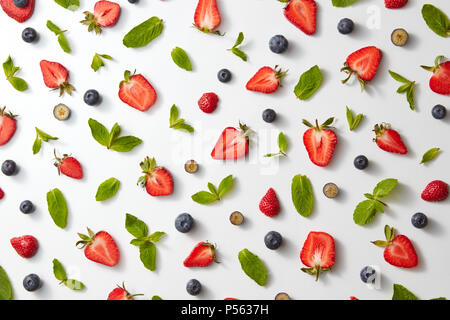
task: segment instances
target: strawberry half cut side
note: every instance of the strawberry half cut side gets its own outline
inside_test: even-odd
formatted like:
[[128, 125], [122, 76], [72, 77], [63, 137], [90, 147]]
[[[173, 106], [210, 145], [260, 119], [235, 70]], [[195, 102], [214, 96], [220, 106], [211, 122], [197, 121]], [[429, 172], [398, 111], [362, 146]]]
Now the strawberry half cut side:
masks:
[[143, 112], [147, 110], [156, 102], [157, 98], [157, 94], [153, 87], [143, 75], [132, 73], [127, 69], [124, 73], [124, 80], [121, 81], [119, 85], [119, 92], [118, 94], [121, 101], [138, 110]]
[[87, 11], [84, 12], [85, 16], [85, 19], [81, 21], [81, 23], [88, 26], [88, 32], [95, 31], [96, 34], [100, 34], [102, 31], [102, 27], [109, 27], [115, 25], [118, 18], [121, 10], [120, 5], [114, 2], [106, 1], [98, 1], [94, 7], [94, 13]]
[[254, 76], [247, 82], [246, 87], [247, 90], [260, 92], [268, 94], [275, 92], [281, 84], [282, 79], [286, 76], [288, 70], [284, 71], [276, 65], [275, 68], [272, 68], [267, 66], [260, 68]]
[[199, 30], [205, 33], [211, 33], [219, 35], [222, 35], [219, 30], [215, 30], [219, 25], [221, 21], [220, 13], [218, 9], [216, 0], [199, 0], [196, 9], [194, 16], [194, 26]]
[[333, 237], [327, 233], [323, 232], [310, 232], [305, 242], [301, 251], [300, 255], [301, 261], [309, 268], [302, 268], [301, 270], [306, 273], [312, 275], [316, 275], [316, 282], [319, 278], [320, 273], [326, 271], [330, 271], [335, 261], [335, 245]]
[[184, 261], [183, 263], [185, 267], [204, 267], [208, 266], [214, 262], [219, 263], [216, 258], [216, 247], [212, 244], [208, 242], [199, 242], [189, 255]]
[[0, 111], [0, 146], [4, 145], [10, 141], [10, 140], [13, 136], [16, 130], [16, 121], [14, 118], [18, 115], [15, 115], [10, 112], [5, 112], [6, 107], [3, 107]]
[[376, 136], [374, 140], [381, 149], [388, 152], [401, 154], [405, 154], [408, 152], [407, 148], [403, 142], [399, 133], [391, 128], [390, 124], [383, 123], [381, 124], [376, 124], [373, 131], [375, 132]]
[[76, 244], [77, 248], [84, 249], [84, 252], [86, 258], [92, 261], [112, 267], [116, 265], [119, 261], [120, 257], [120, 253], [118, 248], [114, 240], [109, 233], [104, 231], [100, 231], [95, 234], [91, 229], [87, 228], [88, 235], [83, 234], [79, 233], [78, 234], [81, 239]]
[[122, 283], [122, 286], [117, 285], [117, 288], [113, 289], [109, 294], [107, 300], [133, 300], [133, 297], [137, 296], [141, 296], [144, 294], [130, 294], [126, 289], [124, 283]]
[[239, 123], [239, 129], [232, 127], [228, 127], [224, 129], [216, 144], [211, 153], [211, 158], [218, 160], [237, 159], [245, 157], [247, 155], [249, 147], [249, 136], [254, 132], [245, 125], [246, 124]]
[[42, 72], [44, 82], [47, 87], [55, 90], [59, 89], [60, 97], [65, 92], [70, 95], [76, 89], [68, 81], [69, 74], [67, 69], [62, 65], [60, 63], [48, 61], [43, 59], [40, 63], [40, 67]]
[[337, 137], [334, 131], [332, 131], [333, 127], [330, 125], [334, 122], [334, 117], [327, 119], [323, 124], [319, 125], [316, 118], [315, 125], [313, 125], [303, 118], [303, 124], [311, 128], [304, 132], [303, 138], [303, 142], [308, 153], [308, 155], [311, 161], [318, 166], [324, 167], [328, 165], [333, 155], [337, 142]]
[[347, 57], [346, 61], [340, 71], [349, 74], [347, 78], [341, 81], [345, 84], [351, 77], [355, 72], [361, 87], [361, 91], [363, 91], [367, 82], [373, 79], [378, 69], [379, 64], [381, 60], [382, 54], [381, 50], [380, 50], [374, 46], [370, 46], [368, 47], [362, 48], [354, 52]]

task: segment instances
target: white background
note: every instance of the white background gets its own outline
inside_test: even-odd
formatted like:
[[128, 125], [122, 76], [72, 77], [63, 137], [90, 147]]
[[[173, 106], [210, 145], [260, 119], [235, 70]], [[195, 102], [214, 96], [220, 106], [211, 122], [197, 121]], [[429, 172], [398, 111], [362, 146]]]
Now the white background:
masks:
[[[446, 120], [434, 120], [431, 115], [431, 107], [439, 103], [450, 107], [449, 98], [432, 92], [428, 86], [429, 73], [418, 66], [432, 64], [437, 55], [450, 55], [448, 41], [429, 30], [421, 16], [422, 1], [411, 0], [404, 9], [386, 10], [381, 1], [363, 0], [348, 8], [335, 8], [327, 1], [318, 1], [317, 33], [308, 37], [284, 18], [283, 4], [273, 0], [218, 0], [225, 37], [204, 34], [191, 27], [197, 2], [193, 0], [141, 1], [136, 6], [121, 0], [122, 11], [117, 25], [96, 36], [79, 23], [85, 10], [93, 10], [94, 1], [83, 0], [79, 11], [71, 12], [49, 1], [38, 1], [32, 18], [20, 25], [1, 12], [0, 59], [4, 62], [10, 54], [30, 88], [24, 93], [16, 92], [6, 80], [0, 82], [1, 103], [19, 115], [17, 132], [11, 142], [0, 148], [0, 161], [13, 158], [21, 168], [19, 174], [12, 177], [0, 176], [0, 186], [7, 195], [0, 202], [0, 264], [9, 273], [16, 299], [105, 299], [113, 288], [124, 281], [131, 293], [144, 293], [147, 299], [156, 293], [165, 299], [191, 299], [184, 288], [188, 280], [195, 277], [203, 283], [203, 293], [194, 299], [222, 299], [226, 297], [245, 299], [272, 299], [279, 291], [287, 292], [294, 299], [348, 299], [350, 295], [363, 299], [391, 299], [393, 282], [402, 284], [424, 299], [450, 295], [449, 263], [450, 217], [448, 202], [426, 203], [420, 199], [420, 192], [430, 180], [439, 179], [449, 182], [449, 115]], [[301, 118], [322, 120], [335, 115], [338, 144], [330, 165], [324, 169], [311, 164], [301, 139], [304, 129]], [[318, 282], [301, 271], [300, 250], [308, 232], [312, 230], [329, 232], [336, 240], [336, 263], [332, 273], [325, 274]], [[236, 125], [240, 119], [258, 133], [250, 150], [250, 160], [224, 163], [210, 159], [211, 149], [223, 128]], [[340, 84], [345, 74], [338, 72], [348, 54], [366, 45], [375, 45], [384, 52], [378, 73], [362, 94], [358, 83]], [[78, 232], [84, 232], [87, 225], [95, 231], [106, 230], [116, 239], [121, 252], [121, 262], [111, 269], [89, 261], [75, 246]], [[384, 224], [392, 225], [412, 240], [419, 256], [419, 267], [409, 270], [393, 267], [383, 260], [383, 250], [368, 241], [382, 239]], [[126, 211], [147, 222], [151, 231], [164, 231], [169, 234], [157, 244], [157, 270], [152, 272], [144, 268], [124, 226]], [[145, 74], [158, 93], [157, 104], [143, 114], [122, 103], [116, 95], [125, 68]], [[365, 228], [355, 225], [352, 219], [353, 207], [381, 180], [389, 177], [399, 179], [400, 184], [386, 200], [390, 207]], [[153, 198], [135, 184], [140, 174], [139, 162], [149, 154], [173, 173], [175, 193], [168, 198]], [[110, 128], [117, 120], [125, 133], [143, 138], [143, 144], [126, 154], [109, 151], [92, 139], [87, 122], [90, 116]], [[281, 87], [275, 94], [267, 95], [247, 91], [244, 84], [261, 66], [277, 64], [290, 70]], [[70, 80], [77, 90], [73, 95], [60, 97], [44, 86], [39, 66], [40, 59], [60, 62], [70, 70]], [[164, 19], [164, 32], [145, 48], [129, 49], [122, 45], [122, 37], [133, 27], [153, 15]], [[311, 179], [315, 195], [314, 213], [309, 218], [303, 218], [294, 210], [290, 194], [291, 178], [300, 172]], [[410, 152], [404, 156], [385, 153], [373, 143], [373, 124], [388, 121], [401, 134]], [[190, 196], [212, 182], [216, 184], [229, 173], [236, 177], [234, 190], [220, 203], [205, 206], [194, 203]], [[186, 269], [181, 263], [197, 242], [206, 240], [217, 244], [219, 264], [201, 269]], [[241, 271], [237, 255], [242, 248], [248, 248], [263, 260], [269, 272], [267, 285], [261, 288]], [[300, 75], [317, 63], [325, 76], [322, 86], [307, 102], [297, 100], [292, 91]], [[64, 192], [69, 208], [68, 226], [63, 230], [55, 226], [47, 211], [46, 192], [56, 187]], [[61, 153], [72, 153], [83, 165], [85, 176], [80, 182], [58, 174], [52, 163], [54, 147]], [[388, 68], [417, 81], [416, 112], [409, 109], [405, 96], [394, 93], [400, 84], [389, 77]], [[35, 235], [41, 244], [38, 253], [31, 259], [23, 259], [10, 247], [9, 238], [25, 234]], [[84, 282], [88, 288], [81, 292], [74, 292], [58, 284], [52, 273], [52, 258], [58, 258], [67, 268], [71, 276]], [[259, 212], [259, 201], [269, 187], [274, 187], [280, 199], [283, 210], [278, 217], [270, 219]], [[116, 197], [103, 203], [95, 202], [96, 189], [101, 182], [114, 176], [123, 183]], [[168, 129], [169, 109], [174, 102], [180, 109], [180, 115], [196, 128], [194, 135]], [[368, 289], [359, 279], [359, 270], [366, 265], [378, 265], [382, 273], [381, 287], [377, 290]], [[288, 136], [290, 146], [287, 158], [280, 161], [263, 159], [263, 154], [277, 150], [276, 137], [281, 129]], [[201, 93], [215, 91], [220, 97], [219, 108], [212, 114], [203, 114], [196, 105]], [[62, 52], [54, 35], [44, 26], [48, 18], [64, 30], [73, 50], [71, 54]], [[169, 52], [176, 46], [184, 48], [191, 58], [194, 71], [186, 72], [172, 62]], [[44, 145], [39, 155], [33, 156], [31, 148], [35, 135], [34, 126], [61, 139]], [[196, 220], [196, 228], [188, 234], [180, 234], [174, 227], [175, 216], [188, 211]], [[289, 50], [280, 56], [268, 49], [268, 41], [274, 34], [283, 34], [289, 41]], [[265, 248], [263, 237], [269, 230], [277, 230], [284, 236], [284, 244], [278, 251]], [[37, 273], [44, 281], [43, 287], [35, 293], [27, 293], [22, 286], [22, 280], [28, 273]], [[345, 105], [366, 116], [357, 130], [349, 132], [345, 117]], [[114, 60], [96, 74], [89, 68], [94, 52], [113, 55]], [[397, 27], [405, 28], [411, 36], [407, 47], [395, 47], [390, 41], [390, 33]], [[228, 51], [241, 30], [246, 35], [242, 49], [250, 56], [246, 63]], [[52, 115], [53, 106], [62, 101], [72, 109], [72, 118], [60, 123]], [[101, 105], [92, 108], [83, 103], [83, 93], [93, 87], [104, 96]], [[345, 16], [357, 23], [352, 35], [340, 35], [335, 25]], [[411, 215], [419, 210], [429, 217], [429, 226], [421, 231], [410, 224]], [[39, 43], [29, 45], [21, 40], [21, 31], [29, 25], [40, 33]], [[431, 164], [418, 165], [424, 151], [436, 146], [444, 150]], [[340, 196], [334, 200], [323, 197], [322, 185], [334, 181], [340, 188]], [[243, 212], [247, 221], [240, 228], [229, 224], [228, 217], [234, 209]], [[353, 158], [363, 153], [370, 159], [370, 167], [362, 172], [353, 167]], [[184, 172], [183, 163], [192, 157], [201, 164], [201, 170], [193, 176]], [[267, 106], [277, 110], [278, 118], [274, 124], [264, 123], [260, 115]], [[27, 198], [37, 206], [35, 214], [20, 214], [19, 203]], [[233, 72], [233, 80], [227, 84], [219, 83], [216, 72], [225, 67]], [[446, 0], [429, 0], [449, 15], [450, 3]]]

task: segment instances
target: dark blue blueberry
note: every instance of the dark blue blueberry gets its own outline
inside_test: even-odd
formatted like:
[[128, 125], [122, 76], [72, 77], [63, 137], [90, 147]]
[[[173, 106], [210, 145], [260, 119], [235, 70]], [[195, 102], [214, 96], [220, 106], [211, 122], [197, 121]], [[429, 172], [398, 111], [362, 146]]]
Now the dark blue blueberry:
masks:
[[348, 34], [352, 32], [354, 28], [354, 24], [352, 20], [347, 18], [344, 18], [340, 20], [338, 24], [338, 31], [342, 34]]
[[373, 283], [376, 277], [376, 270], [369, 266], [366, 266], [361, 270], [360, 275], [361, 280], [365, 283]]
[[15, 174], [16, 170], [16, 163], [12, 160], [7, 160], [3, 162], [1, 169], [3, 173], [4, 174], [8, 176]]
[[426, 215], [422, 213], [418, 212], [413, 215], [411, 219], [411, 223], [412, 223], [414, 227], [419, 228], [423, 228], [428, 224], [428, 220]]
[[219, 81], [225, 83], [230, 81], [232, 76], [231, 72], [227, 69], [222, 69], [218, 72], [217, 76]]
[[138, 2], [140, 0], [128, 0], [128, 2], [134, 4]]
[[266, 247], [272, 250], [278, 249], [281, 246], [282, 242], [282, 238], [281, 234], [275, 231], [269, 231], [264, 238], [264, 240]]
[[35, 29], [28, 27], [24, 29], [22, 33], [22, 38], [25, 42], [29, 43], [34, 42], [37, 38], [37, 33]]
[[276, 35], [272, 37], [269, 42], [269, 47], [272, 52], [277, 53], [283, 53], [288, 47], [288, 41], [284, 36], [280, 35]]
[[92, 106], [97, 105], [100, 99], [100, 96], [97, 90], [91, 89], [87, 91], [86, 92], [84, 95], [84, 102], [89, 105]]
[[39, 276], [35, 274], [29, 274], [24, 278], [23, 283], [24, 288], [28, 291], [34, 291], [40, 288], [41, 284], [41, 281]]
[[366, 168], [368, 168], [367, 167], [369, 163], [368, 158], [363, 155], [358, 155], [354, 160], [354, 166], [358, 169], [362, 170]]
[[437, 105], [435, 105], [432, 109], [432, 116], [436, 119], [441, 119], [445, 118], [446, 114], [446, 108], [443, 106], [439, 104]]
[[28, 3], [28, 0], [13, 0], [14, 5], [17, 7], [21, 8], [25, 7]]
[[32, 202], [28, 200], [24, 200], [26, 201], [21, 202], [20, 207], [20, 211], [25, 214], [32, 213], [34, 210], [34, 206]]
[[196, 279], [193, 279], [189, 280], [186, 286], [186, 288], [187, 292], [191, 295], [198, 295], [201, 291], [202, 287], [201, 283], [197, 280]]
[[262, 117], [264, 121], [268, 123], [272, 123], [276, 118], [276, 112], [272, 109], [265, 109], [263, 112]]
[[186, 213], [182, 213], [177, 217], [175, 221], [175, 225], [176, 229], [180, 232], [185, 233], [189, 232], [192, 228], [194, 224], [194, 220], [190, 214]]

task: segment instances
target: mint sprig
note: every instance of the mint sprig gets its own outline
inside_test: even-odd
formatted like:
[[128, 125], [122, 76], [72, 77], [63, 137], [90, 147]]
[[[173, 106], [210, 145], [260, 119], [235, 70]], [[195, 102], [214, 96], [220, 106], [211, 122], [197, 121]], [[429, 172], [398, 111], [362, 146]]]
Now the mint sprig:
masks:
[[238, 257], [242, 269], [246, 275], [256, 282], [259, 286], [265, 286], [267, 277], [267, 271], [263, 263], [258, 256], [254, 254], [247, 249], [244, 249], [239, 252]]
[[232, 48], [226, 50], [233, 52], [232, 53], [239, 57], [244, 61], [247, 61], [247, 56], [243, 51], [238, 48], [242, 43], [244, 39], [244, 34], [241, 32], [240, 32], [237, 39], [236, 39], [235, 43]]
[[360, 122], [364, 116], [363, 114], [357, 114], [356, 117], [355, 117], [350, 109], [346, 105], [346, 116], [350, 131], [352, 131], [357, 128], [360, 123]]
[[359, 225], [365, 225], [371, 222], [375, 216], [378, 212], [383, 213], [385, 208], [383, 207], [387, 205], [379, 199], [386, 197], [398, 184], [398, 180], [390, 178], [380, 181], [373, 190], [373, 194], [367, 193], [363, 195], [368, 199], [363, 201], [358, 204], [354, 211], [353, 218], [354, 222]]
[[277, 153], [269, 153], [264, 156], [264, 157], [283, 156], [287, 156], [286, 150], [287, 152], [288, 144], [286, 138], [283, 132], [280, 132], [278, 136], [278, 142], [279, 152]]
[[399, 82], [404, 83], [397, 89], [397, 93], [405, 93], [406, 91], [406, 97], [409, 104], [411, 110], [415, 110], [414, 96], [415, 90], [415, 81], [411, 81], [400, 75], [390, 70], [389, 71], [389, 72], [392, 78]]
[[33, 154], [37, 154], [40, 150], [41, 149], [42, 141], [47, 142], [50, 140], [58, 140], [58, 137], [55, 137], [50, 135], [35, 127], [36, 133], [36, 137], [32, 147]]
[[105, 54], [101, 54], [95, 53], [91, 65], [91, 67], [95, 72], [99, 70], [101, 67], [105, 66], [103, 59], [112, 60], [114, 59], [109, 55]]
[[179, 119], [179, 113], [178, 109], [175, 104], [171, 107], [170, 112], [170, 117], [169, 121], [170, 125], [170, 128], [178, 130], [184, 130], [190, 133], [194, 132], [194, 128], [190, 125], [186, 123], [184, 119]]
[[46, 25], [48, 29], [54, 33], [57, 37], [58, 42], [60, 46], [63, 50], [64, 52], [68, 53], [72, 52], [68, 41], [64, 34], [68, 30], [62, 30], [50, 20], [48, 20]]
[[6, 78], [15, 89], [21, 92], [27, 90], [28, 88], [26, 81], [21, 78], [15, 76], [15, 75], [20, 69], [20, 68], [16, 66], [15, 67], [11, 57], [10, 55], [7, 60], [3, 63], [3, 68]]
[[136, 238], [130, 241], [130, 245], [131, 244], [139, 247], [140, 254], [140, 258], [145, 267], [153, 272], [156, 268], [156, 247], [154, 243], [159, 242], [161, 238], [166, 234], [158, 231], [149, 235], [149, 230], [147, 224], [141, 220], [131, 214], [127, 213], [125, 223], [125, 227], [128, 232]]
[[100, 144], [107, 147], [109, 149], [119, 152], [128, 152], [130, 151], [142, 143], [142, 140], [136, 137], [132, 136], [120, 136], [121, 131], [121, 127], [116, 122], [108, 133], [106, 127], [94, 119], [90, 118], [88, 121], [91, 131], [93, 138]]
[[183, 49], [179, 47], [176, 47], [172, 50], [171, 55], [172, 59], [176, 65], [183, 69], [187, 71], [192, 71], [192, 66], [189, 58], [187, 54]]
[[208, 183], [208, 187], [209, 191], [201, 191], [193, 195], [192, 196], [192, 200], [200, 204], [209, 204], [221, 200], [224, 195], [232, 188], [233, 184], [233, 176], [229, 175], [223, 179], [220, 183], [217, 189], [212, 183]]
[[13, 290], [8, 276], [5, 270], [0, 266], [0, 300], [12, 300], [13, 298]]
[[64, 267], [63, 266], [60, 261], [55, 258], [54, 260], [53, 258], [53, 272], [56, 279], [60, 281], [60, 284], [64, 284], [67, 287], [72, 290], [81, 290], [85, 288], [85, 285], [80, 281], [72, 279], [68, 279], [67, 274]]
[[424, 154], [420, 163], [421, 164], [428, 162], [434, 159], [438, 154], [440, 150], [440, 148], [435, 147], [430, 149], [426, 152]]

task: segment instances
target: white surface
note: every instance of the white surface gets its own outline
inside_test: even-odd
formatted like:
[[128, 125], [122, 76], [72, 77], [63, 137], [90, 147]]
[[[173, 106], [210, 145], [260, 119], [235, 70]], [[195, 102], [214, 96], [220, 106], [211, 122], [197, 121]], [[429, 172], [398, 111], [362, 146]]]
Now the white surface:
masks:
[[[450, 224], [448, 200], [442, 203], [426, 203], [420, 199], [420, 192], [429, 181], [437, 178], [450, 182], [450, 143], [448, 139], [450, 116], [441, 122], [432, 118], [430, 110], [437, 102], [450, 107], [449, 98], [431, 92], [428, 86], [429, 73], [420, 68], [420, 64], [431, 65], [438, 54], [450, 55], [448, 41], [430, 31], [421, 17], [422, 2], [413, 0], [402, 10], [386, 10], [380, 1], [364, 0], [348, 8], [335, 8], [327, 1], [318, 1], [317, 34], [309, 37], [286, 20], [282, 13], [283, 4], [276, 1], [238, 0], [219, 0], [224, 37], [204, 34], [191, 27], [196, 4], [195, 0], [141, 1], [136, 6], [121, 0], [122, 12], [117, 25], [96, 36], [79, 23], [85, 10], [92, 10], [94, 1], [84, 1], [77, 12], [68, 11], [50, 1], [37, 1], [34, 16], [22, 25], [1, 14], [0, 56], [3, 62], [9, 53], [31, 87], [26, 93], [18, 93], [4, 80], [0, 81], [1, 103], [19, 115], [16, 136], [0, 150], [0, 161], [11, 158], [20, 166], [20, 173], [13, 177], [0, 176], [0, 185], [7, 195], [0, 203], [0, 263], [11, 277], [16, 299], [105, 299], [114, 286], [124, 281], [131, 293], [144, 293], [147, 299], [156, 293], [165, 299], [191, 299], [184, 287], [190, 278], [200, 279], [205, 290], [197, 299], [222, 299], [226, 297], [245, 299], [272, 299], [280, 291], [288, 292], [293, 299], [347, 299], [351, 295], [364, 299], [391, 299], [393, 283], [401, 283], [424, 299], [450, 295], [449, 252]], [[338, 145], [330, 166], [323, 169], [310, 163], [301, 139], [304, 129], [301, 118], [323, 121], [330, 116], [337, 116]], [[310, 230], [329, 232], [336, 240], [336, 263], [332, 273], [325, 274], [318, 282], [302, 272], [299, 251]], [[224, 163], [211, 160], [209, 153], [223, 128], [237, 125], [239, 119], [258, 132], [259, 144], [252, 143], [250, 160]], [[384, 52], [378, 74], [362, 94], [357, 83], [342, 85], [339, 81], [346, 76], [338, 71], [348, 54], [366, 45], [375, 45]], [[372, 245], [369, 241], [383, 238], [384, 224], [392, 225], [412, 239], [419, 256], [419, 267], [406, 271], [389, 265], [383, 260], [383, 250]], [[121, 251], [120, 265], [110, 268], [91, 262], [75, 246], [78, 232], [84, 232], [87, 225], [95, 231], [106, 230], [116, 239]], [[144, 268], [124, 226], [126, 211], [147, 222], [151, 231], [165, 231], [169, 235], [157, 244], [158, 260], [156, 273]], [[158, 101], [148, 112], [142, 113], [123, 104], [116, 96], [124, 69], [136, 69], [150, 80], [158, 94]], [[389, 177], [398, 178], [401, 184], [386, 201], [390, 206], [367, 227], [356, 226], [352, 220], [353, 207], [381, 180]], [[167, 198], [153, 198], [135, 185], [141, 171], [138, 164], [146, 155], [155, 156], [159, 164], [166, 166], [174, 175], [175, 193]], [[126, 155], [107, 150], [92, 139], [87, 121], [90, 116], [110, 128], [117, 120], [125, 133], [143, 138], [144, 143]], [[60, 62], [70, 70], [70, 80], [77, 90], [72, 96], [59, 97], [44, 86], [39, 66], [41, 58]], [[262, 66], [276, 64], [290, 70], [281, 89], [270, 96], [245, 90], [245, 83]], [[143, 49], [126, 49], [121, 42], [123, 35], [136, 25], [154, 15], [164, 19], [164, 34]], [[303, 218], [294, 210], [290, 194], [291, 178], [300, 172], [311, 179], [315, 195], [315, 208], [310, 218]], [[381, 151], [372, 141], [374, 123], [389, 122], [400, 132], [410, 150], [407, 156], [400, 156]], [[229, 173], [235, 176], [236, 187], [222, 202], [208, 206], [196, 204], [189, 198], [193, 193], [206, 188], [207, 181], [217, 183]], [[204, 239], [217, 244], [219, 264], [203, 269], [184, 268], [182, 262], [196, 243]], [[246, 247], [263, 260], [269, 272], [268, 284], [261, 288], [241, 271], [236, 253]], [[300, 74], [317, 63], [324, 74], [324, 84], [308, 102], [298, 101], [292, 92]], [[66, 195], [70, 211], [67, 229], [62, 230], [55, 226], [47, 211], [45, 193], [56, 186]], [[85, 176], [82, 182], [58, 175], [52, 163], [54, 146], [61, 153], [72, 153], [83, 165]], [[404, 96], [394, 93], [399, 84], [389, 77], [388, 68], [418, 82], [416, 98], [417, 112], [410, 111]], [[40, 248], [36, 256], [27, 260], [20, 258], [9, 244], [10, 237], [31, 234], [39, 238]], [[88, 288], [81, 292], [74, 292], [58, 284], [52, 273], [52, 260], [55, 256], [65, 265], [71, 276], [84, 282]], [[270, 186], [276, 190], [282, 205], [282, 213], [272, 220], [258, 211], [259, 200]], [[94, 196], [99, 183], [113, 176], [123, 183], [116, 197], [104, 203], [96, 203]], [[195, 126], [196, 132], [192, 135], [168, 129], [169, 109], [174, 102], [180, 109], [180, 115]], [[380, 266], [382, 274], [381, 289], [371, 291], [359, 280], [359, 270], [366, 265]], [[290, 145], [287, 158], [280, 161], [263, 159], [263, 154], [277, 150], [276, 137], [280, 129], [288, 136]], [[211, 115], [201, 113], [196, 103], [201, 93], [215, 91], [221, 97], [218, 109]], [[47, 18], [68, 31], [66, 35], [73, 49], [72, 54], [66, 54], [60, 48], [54, 35], [45, 26]], [[185, 48], [192, 60], [194, 72], [185, 72], [171, 61], [170, 52], [176, 45]], [[31, 150], [35, 126], [61, 139], [44, 145], [39, 155], [33, 156]], [[180, 212], [189, 212], [196, 220], [196, 230], [183, 235], [174, 229], [174, 219]], [[268, 41], [274, 34], [284, 34], [289, 41], [289, 51], [278, 56], [269, 50]], [[355, 133], [348, 130], [345, 115], [345, 105], [367, 115]], [[267, 250], [262, 238], [270, 230], [278, 230], [284, 237], [284, 246], [276, 251]], [[38, 273], [45, 283], [39, 292], [29, 293], [22, 288], [22, 279], [29, 273]], [[412, 37], [405, 48], [394, 47], [390, 41], [390, 32], [397, 27], [404, 27]], [[232, 46], [240, 30], [246, 35], [242, 49], [250, 56], [247, 63], [225, 50]], [[96, 73], [89, 68], [94, 52], [111, 54], [115, 60]], [[70, 121], [60, 123], [52, 116], [52, 108], [59, 102], [66, 103], [73, 111]], [[83, 103], [82, 94], [91, 87], [103, 94], [103, 103], [96, 108]], [[337, 32], [336, 23], [343, 17], [352, 18], [357, 25], [353, 34], [345, 36]], [[425, 230], [415, 229], [410, 222], [411, 215], [418, 211], [426, 213], [431, 221]], [[432, 164], [418, 165], [423, 152], [436, 145], [444, 150]], [[41, 36], [37, 45], [21, 41], [21, 31], [28, 26], [36, 28]], [[333, 200], [323, 197], [322, 186], [332, 180], [342, 190], [339, 198]], [[353, 167], [353, 158], [363, 153], [370, 159], [370, 169], [361, 172]], [[201, 163], [201, 171], [193, 176], [184, 172], [183, 163], [191, 157]], [[279, 118], [273, 125], [262, 122], [261, 113], [266, 106], [278, 111]], [[21, 200], [32, 200], [38, 208], [34, 214], [22, 215], [18, 208]], [[246, 224], [236, 228], [227, 219], [233, 210], [244, 212]], [[233, 80], [227, 84], [220, 83], [215, 75], [223, 66], [232, 70]], [[435, 5], [450, 15], [450, 3], [446, 0], [429, 0]], [[367, 25], [378, 13], [379, 30]]]

